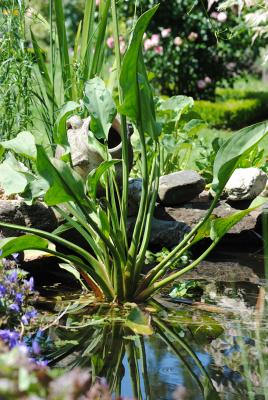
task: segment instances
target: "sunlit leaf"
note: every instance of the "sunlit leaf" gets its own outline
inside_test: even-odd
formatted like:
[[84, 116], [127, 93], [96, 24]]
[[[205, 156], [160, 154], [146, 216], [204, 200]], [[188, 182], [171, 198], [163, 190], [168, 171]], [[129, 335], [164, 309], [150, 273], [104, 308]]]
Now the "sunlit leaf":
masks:
[[96, 77], [87, 82], [85, 87], [85, 91], [84, 102], [88, 110], [91, 117], [90, 129], [95, 135], [99, 139], [107, 139], [113, 121], [115, 117], [117, 112], [115, 104], [111, 94], [106, 88], [105, 83], [100, 78]]
[[29, 234], [17, 237], [12, 237], [0, 240], [0, 247], [1, 253], [0, 258], [4, 258], [12, 254], [22, 252], [20, 251], [35, 249], [44, 250], [48, 249], [49, 243], [49, 241], [40, 237], [33, 235], [27, 235]]
[[35, 141], [34, 137], [30, 132], [24, 131], [25, 132], [20, 132], [16, 137], [10, 140], [0, 142], [0, 147], [2, 146], [3, 148], [7, 150], [11, 150], [18, 154], [31, 159], [35, 159], [37, 154], [36, 149]]

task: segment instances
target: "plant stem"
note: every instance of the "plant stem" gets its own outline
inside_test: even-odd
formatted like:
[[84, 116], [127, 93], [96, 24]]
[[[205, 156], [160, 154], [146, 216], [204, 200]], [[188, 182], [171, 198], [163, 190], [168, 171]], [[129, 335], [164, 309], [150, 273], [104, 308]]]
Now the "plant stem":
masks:
[[[214, 209], [216, 204], [218, 201], [219, 196], [217, 195], [213, 200], [211, 205], [205, 217], [194, 227], [192, 231], [187, 234], [183, 240], [174, 248], [168, 256], [150, 271], [144, 279], [143, 283], [144, 285], [148, 285], [152, 280], [155, 276], [157, 274], [164, 268], [164, 271], [166, 266], [169, 261], [172, 262], [175, 257], [176, 257], [179, 250], [183, 249], [183, 253], [185, 251], [184, 247], [188, 244], [189, 240], [192, 239], [202, 225], [208, 220]], [[180, 254], [181, 256], [181, 251]]]
[[216, 240], [210, 245], [204, 253], [188, 266], [179, 271], [176, 272], [171, 274], [167, 277], [158, 282], [151, 285], [146, 289], [139, 294], [136, 298], [137, 301], [144, 301], [154, 293], [164, 286], [173, 281], [182, 275], [189, 271], [195, 267], [211, 252], [214, 247], [218, 244], [219, 240]]

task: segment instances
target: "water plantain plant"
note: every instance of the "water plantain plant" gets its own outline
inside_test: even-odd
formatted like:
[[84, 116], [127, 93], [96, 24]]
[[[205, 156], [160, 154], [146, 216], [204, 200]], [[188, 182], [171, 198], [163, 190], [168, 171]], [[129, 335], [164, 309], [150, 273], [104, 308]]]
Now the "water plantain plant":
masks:
[[[244, 129], [231, 136], [220, 148], [215, 159], [212, 187], [215, 193], [215, 197], [206, 215], [184, 239], [171, 251], [169, 255], [144, 276], [141, 274], [149, 241], [152, 219], [158, 191], [160, 168], [161, 126], [157, 123], [153, 96], [144, 65], [142, 51], [142, 42], [145, 31], [158, 6], [147, 11], [136, 21], [127, 50], [121, 62], [117, 13], [115, 0], [111, 0], [111, 9], [115, 46], [119, 101], [117, 108], [102, 79], [94, 75], [86, 84], [82, 100], [78, 103], [68, 101], [60, 112], [54, 126], [53, 141], [65, 148], [65, 153], [61, 160], [50, 157], [50, 150], [36, 144], [32, 135], [28, 132], [21, 133], [15, 139], [1, 143], [0, 154], [9, 151], [4, 162], [0, 167], [1, 184], [13, 192], [20, 186], [20, 193], [29, 203], [42, 196], [46, 204], [53, 207], [66, 222], [52, 233], [1, 222], [0, 226], [26, 232], [24, 236], [3, 239], [0, 243], [1, 257], [29, 249], [41, 250], [56, 256], [61, 260], [61, 266], [67, 269], [99, 298], [120, 302], [131, 301], [142, 302], [148, 299], [160, 289], [199, 264], [217, 244], [224, 234], [250, 211], [261, 205], [265, 200], [258, 197], [248, 209], [224, 218], [214, 218], [213, 210], [227, 181], [241, 158], [268, 133], [268, 124], [263, 122]], [[98, 168], [90, 172], [85, 182], [72, 168], [66, 129], [67, 118], [76, 112], [86, 113], [92, 117], [88, 137], [90, 143], [95, 145], [104, 160]], [[142, 190], [138, 213], [132, 236], [129, 241], [127, 233], [128, 191], [129, 165], [128, 141], [126, 121], [132, 122], [139, 135], [141, 147], [142, 183]], [[204, 237], [211, 237], [211, 244], [203, 254], [187, 266], [179, 270], [169, 272], [170, 267], [186, 250]], [[108, 151], [108, 136], [114, 117], [118, 112], [121, 119], [122, 160], [111, 160]], [[86, 248], [62, 238], [62, 233], [70, 228], [75, 229], [87, 243]], [[15, 161], [14, 153], [21, 154], [30, 160], [33, 173]], [[122, 185], [116, 179], [116, 163], [122, 163]], [[103, 197], [97, 198], [96, 193], [99, 185], [103, 185], [105, 189]], [[152, 139], [149, 150], [145, 140], [149, 135]], [[148, 151], [151, 155], [149, 168]]]

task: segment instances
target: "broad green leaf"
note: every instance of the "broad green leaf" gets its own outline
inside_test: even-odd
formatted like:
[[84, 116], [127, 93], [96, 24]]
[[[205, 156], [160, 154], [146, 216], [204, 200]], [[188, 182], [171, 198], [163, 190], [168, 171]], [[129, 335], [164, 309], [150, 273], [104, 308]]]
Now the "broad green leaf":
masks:
[[183, 113], [187, 112], [194, 104], [194, 101], [192, 97], [183, 96], [181, 95], [177, 95], [179, 96], [174, 96], [162, 102], [159, 107], [159, 111], [165, 111], [166, 113], [168, 110], [173, 117], [172, 120], [174, 121], [178, 121]]
[[70, 201], [74, 201], [83, 204], [85, 203], [85, 197], [84, 184], [82, 178], [63, 161], [54, 159], [49, 159], [43, 147], [38, 145], [37, 148], [37, 161], [36, 165], [39, 173], [49, 184], [49, 188], [45, 195], [44, 201], [51, 206]]
[[84, 102], [88, 110], [91, 117], [90, 128], [95, 135], [98, 139], [107, 139], [113, 121], [116, 115], [117, 110], [113, 99], [111, 93], [107, 90], [103, 81], [100, 78], [96, 77], [87, 82], [85, 87], [85, 91]]
[[194, 135], [201, 129], [206, 125], [204, 121], [199, 119], [193, 119], [191, 120], [183, 126], [183, 131], [184, 131], [190, 136]]
[[55, 122], [54, 128], [53, 137], [55, 143], [64, 146], [69, 146], [67, 135], [67, 131], [66, 122], [69, 116], [73, 114], [73, 112], [79, 108], [81, 106], [77, 103], [72, 101], [69, 101], [62, 107], [59, 113]]
[[216, 194], [220, 194], [224, 188], [231, 175], [235, 169], [242, 156], [248, 151], [254, 147], [257, 143], [261, 141], [268, 132], [268, 122], [262, 122], [245, 128], [232, 135], [229, 139], [226, 140], [219, 150], [216, 156], [214, 164], [213, 175], [212, 189]]
[[1, 251], [0, 258], [4, 258], [12, 254], [21, 252], [25, 250], [29, 250], [34, 249], [44, 250], [48, 249], [49, 243], [49, 241], [40, 237], [33, 235], [28, 234], [22, 236], [16, 237], [12, 237], [0, 240], [0, 249]]
[[[155, 114], [153, 100], [151, 91], [147, 76], [145, 71], [141, 47], [144, 35], [149, 23], [159, 6], [157, 5], [143, 14], [137, 21], [134, 29], [129, 47], [123, 59], [120, 81], [124, 97], [124, 101], [118, 110], [123, 114], [127, 116], [137, 127], [141, 128], [143, 122], [145, 125], [143, 129], [146, 133], [152, 135], [153, 137], [159, 133], [159, 129], [156, 125], [155, 120]], [[154, 128], [152, 133], [150, 126]]]
[[137, 307], [134, 307], [130, 312], [126, 320], [126, 324], [131, 330], [137, 334], [144, 335], [149, 335], [153, 334], [153, 330], [150, 323], [149, 317]]
[[7, 150], [11, 150], [18, 154], [30, 159], [35, 159], [36, 157], [36, 146], [34, 136], [29, 132], [23, 131], [25, 132], [21, 132], [13, 139], [9, 140], [0, 142], [0, 146]]
[[14, 194], [23, 193], [26, 188], [28, 181], [23, 172], [27, 172], [27, 168], [23, 164], [18, 162], [12, 154], [8, 154], [6, 159], [0, 166], [0, 185], [8, 196]]
[[93, 198], [96, 198], [97, 189], [101, 176], [110, 168], [121, 161], [122, 160], [118, 160], [114, 159], [113, 160], [105, 161], [100, 164], [97, 169], [92, 170], [88, 176], [87, 182], [88, 188], [88, 190], [90, 194]]

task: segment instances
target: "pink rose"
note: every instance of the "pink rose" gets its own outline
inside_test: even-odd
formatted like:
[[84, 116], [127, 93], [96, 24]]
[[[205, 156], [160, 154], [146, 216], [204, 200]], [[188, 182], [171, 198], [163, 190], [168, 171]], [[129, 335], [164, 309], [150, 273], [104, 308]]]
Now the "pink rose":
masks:
[[203, 80], [199, 80], [198, 79], [197, 84], [198, 89], [205, 89], [206, 85], [206, 82]]
[[154, 49], [155, 53], [160, 54], [158, 55], [163, 55], [163, 47], [161, 46], [156, 46]]
[[114, 38], [113, 37], [109, 37], [107, 40], [107, 42], [106, 42], [108, 47], [111, 49], [114, 48]]
[[166, 38], [170, 36], [171, 32], [171, 28], [165, 28], [167, 29], [163, 29], [161, 32], [161, 34], [162, 38]]
[[123, 54], [125, 53], [126, 48], [126, 44], [123, 38], [122, 40], [121, 38], [120, 43], [120, 53]]
[[160, 38], [159, 34], [153, 34], [151, 38], [152, 47], [153, 46], [158, 46], [159, 44]]
[[176, 38], [175, 36], [174, 43], [176, 46], [181, 46], [183, 42], [184, 41], [180, 38], [182, 37], [177, 36]]
[[227, 18], [227, 14], [224, 12], [220, 12], [217, 17], [218, 22], [222, 22], [220, 23], [226, 22]]
[[99, 6], [100, 2], [100, 0], [96, 0], [96, 6]]
[[188, 39], [193, 42], [194, 41], [198, 38], [198, 34], [196, 32], [192, 32], [188, 35]]
[[146, 39], [144, 42], [144, 47], [145, 51], [147, 51], [153, 47], [155, 46], [153, 45], [151, 39]]
[[211, 78], [207, 76], [204, 78], [205, 83], [207, 84], [211, 84], [212, 82]]
[[213, 11], [210, 15], [210, 17], [217, 20], [218, 16], [218, 13], [214, 11], [214, 13]]

